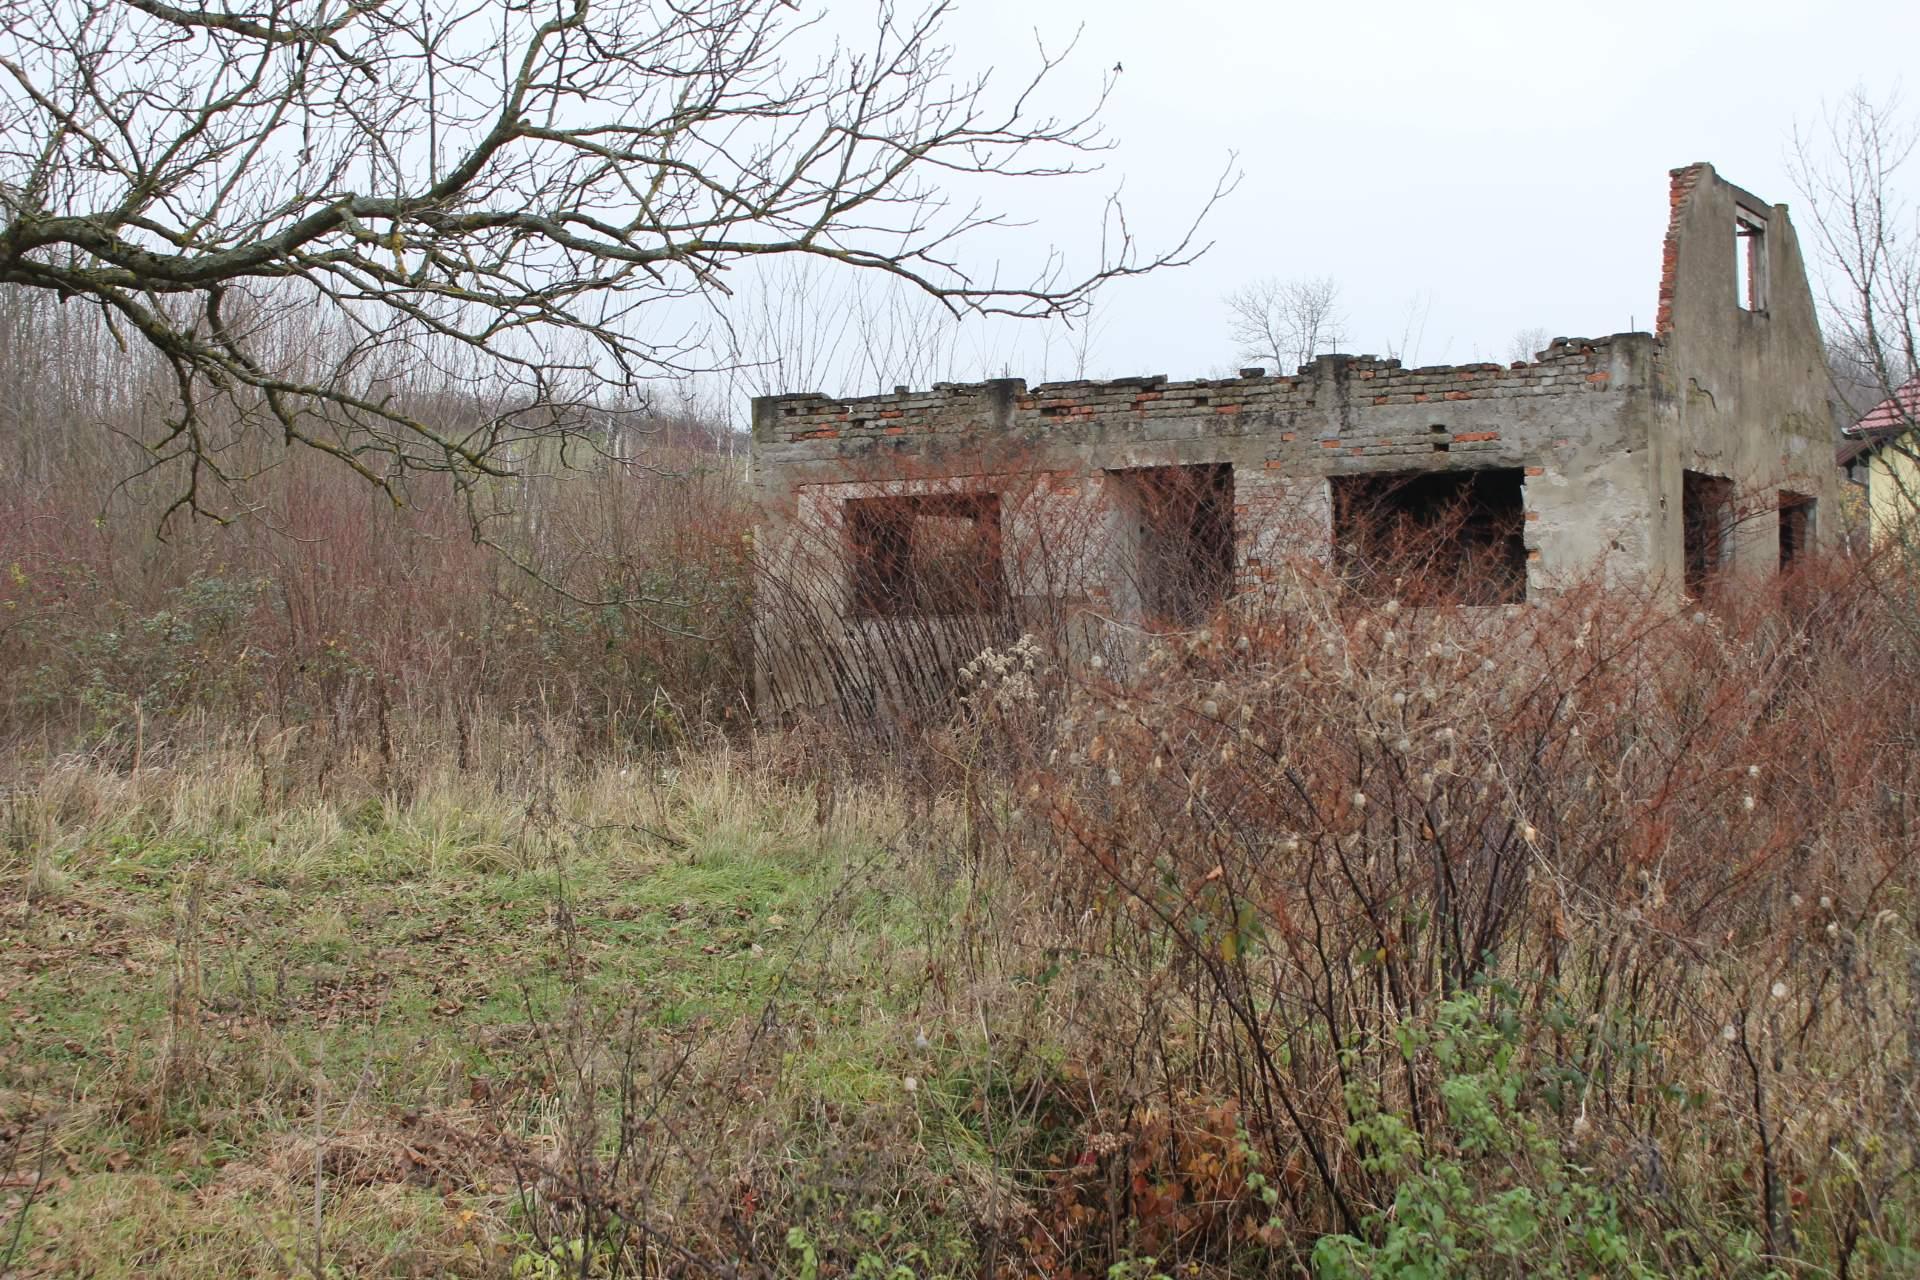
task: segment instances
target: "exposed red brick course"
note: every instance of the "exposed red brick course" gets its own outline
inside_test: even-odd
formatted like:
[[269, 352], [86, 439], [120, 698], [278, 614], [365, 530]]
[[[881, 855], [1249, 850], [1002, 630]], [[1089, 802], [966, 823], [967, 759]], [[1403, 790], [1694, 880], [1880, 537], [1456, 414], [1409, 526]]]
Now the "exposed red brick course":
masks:
[[1704, 166], [1696, 164], [1670, 170], [1670, 217], [1668, 230], [1663, 245], [1662, 271], [1654, 336], [1664, 339], [1672, 333], [1673, 305], [1677, 276], [1681, 216], [1701, 176]]

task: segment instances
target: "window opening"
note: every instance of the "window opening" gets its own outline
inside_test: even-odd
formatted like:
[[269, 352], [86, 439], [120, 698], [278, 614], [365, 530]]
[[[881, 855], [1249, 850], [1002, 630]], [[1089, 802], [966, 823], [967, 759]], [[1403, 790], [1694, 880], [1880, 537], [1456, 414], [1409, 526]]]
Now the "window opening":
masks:
[[1123, 469], [1112, 472], [1127, 499], [1127, 514], [1133, 521], [1137, 555], [1134, 565], [1142, 615], [1146, 623], [1186, 627], [1202, 623], [1230, 594], [1234, 578], [1235, 560], [1232, 464], [1220, 464]]
[[1729, 479], [1686, 470], [1683, 474], [1682, 512], [1684, 532], [1685, 586], [1688, 594], [1697, 598], [1705, 596], [1725, 573], [1731, 562], [1733, 514], [1733, 485]]
[[873, 617], [935, 616], [992, 613], [1005, 605], [1006, 589], [1002, 551], [999, 494], [936, 494], [847, 500], [845, 512], [852, 564], [853, 608], [857, 615]]
[[1810, 551], [1816, 500], [1809, 495], [1782, 490], [1778, 497], [1779, 567], [1783, 573]]
[[1741, 309], [1757, 313], [1766, 310], [1766, 284], [1765, 219], [1742, 208], [1735, 213], [1735, 238], [1736, 300]]
[[1397, 598], [1420, 604], [1488, 605], [1523, 602], [1526, 597], [1527, 557], [1524, 538], [1523, 473], [1516, 468], [1448, 472], [1374, 474], [1332, 477], [1335, 565], [1349, 589], [1369, 599]]

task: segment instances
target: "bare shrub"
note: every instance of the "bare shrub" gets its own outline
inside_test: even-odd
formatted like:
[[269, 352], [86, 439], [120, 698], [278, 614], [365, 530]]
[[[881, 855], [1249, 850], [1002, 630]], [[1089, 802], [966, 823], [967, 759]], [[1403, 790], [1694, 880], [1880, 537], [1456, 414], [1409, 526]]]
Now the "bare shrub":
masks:
[[1, 664], [13, 675], [0, 709], [0, 732], [118, 744], [131, 760], [136, 738], [152, 753], [198, 719], [238, 723], [372, 741], [392, 711], [428, 712], [466, 727], [477, 717], [567, 707], [598, 740], [670, 741], [745, 712], [749, 507], [737, 467], [721, 454], [660, 449], [645, 467], [612, 459], [528, 486], [520, 501], [525, 543], [541, 569], [537, 581], [472, 541], [457, 491], [417, 492], [415, 505], [396, 513], [326, 469], [291, 459], [264, 487], [272, 502], [241, 525], [187, 529], [173, 543], [155, 544], [139, 506], [94, 519], [82, 494], [100, 473], [85, 468], [44, 492], [14, 491], [0, 507]]
[[[1074, 685], [1046, 757], [1020, 784], [1048, 825], [1044, 864], [1072, 940], [1124, 967], [1139, 1049], [1104, 1088], [1148, 1098], [1118, 1140], [1087, 1133], [1088, 1164], [1065, 1182], [1079, 1202], [1113, 1169], [1151, 1170], [1149, 1120], [1231, 1105], [1263, 1173], [1244, 1181], [1239, 1230], [1216, 1231], [1206, 1181], [1171, 1170], [1132, 1183], [1108, 1211], [1052, 1223], [1064, 1259], [1119, 1260], [1094, 1230], [1113, 1213], [1157, 1222], [1159, 1256], [1225, 1263], [1245, 1247], [1295, 1257], [1326, 1231], [1379, 1244], [1385, 1207], [1427, 1183], [1381, 1146], [1380, 1112], [1395, 1114], [1420, 1161], [1459, 1160], [1489, 1197], [1529, 1185], [1508, 1163], [1477, 1169], [1460, 1125], [1462, 1074], [1440, 1017], [1465, 994], [1499, 990], [1500, 1096], [1566, 1148], [1606, 1196], [1605, 1214], [1641, 1265], [1722, 1274], [1794, 1260], [1845, 1270], [1851, 1258], [1903, 1256], [1908, 1157], [1871, 1134], [1911, 1128], [1913, 1058], [1903, 1035], [1914, 865], [1904, 800], [1914, 792], [1914, 708], [1896, 680], [1854, 680], [1857, 664], [1905, 666], [1896, 634], [1863, 575], [1825, 565], [1818, 609], [1786, 609], [1764, 586], [1706, 616], [1598, 583], [1516, 611], [1363, 607], [1305, 589], [1284, 612], [1245, 606], [1155, 645], [1133, 683]], [[1588, 1266], [1581, 1242], [1540, 1227], [1537, 1247]], [[1217, 1141], [1221, 1122], [1190, 1120], [1189, 1146]]]

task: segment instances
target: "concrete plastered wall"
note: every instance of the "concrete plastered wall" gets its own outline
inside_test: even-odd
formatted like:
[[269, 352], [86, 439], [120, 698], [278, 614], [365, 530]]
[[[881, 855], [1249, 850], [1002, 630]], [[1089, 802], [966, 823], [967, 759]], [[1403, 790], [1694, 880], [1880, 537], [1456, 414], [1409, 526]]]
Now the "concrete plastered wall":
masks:
[[[1295, 374], [1175, 383], [1158, 378], [1042, 385], [1006, 380], [851, 400], [808, 395], [762, 399], [755, 404], [754, 479], [763, 507], [758, 550], [768, 577], [805, 586], [788, 594], [780, 617], [762, 617], [760, 640], [783, 659], [842, 630], [851, 648], [866, 652], [895, 639], [946, 665], [972, 657], [963, 642], [927, 638], [923, 622], [842, 618], [852, 597], [852, 572], [839, 527], [848, 500], [987, 489], [1000, 494], [1007, 580], [1017, 619], [1071, 638], [1073, 649], [1125, 662], [1140, 610], [1127, 482], [1113, 473], [1150, 466], [1231, 465], [1237, 591], [1276, 591], [1290, 562], [1326, 557], [1332, 544], [1330, 479], [1339, 475], [1508, 467], [1522, 472], [1530, 591], [1545, 590], [1600, 563], [1611, 574], [1646, 572], [1646, 408], [1651, 398], [1652, 338], [1642, 334], [1558, 342], [1534, 362], [1407, 369], [1394, 360], [1325, 356]], [[785, 696], [763, 686], [763, 700], [814, 702], [822, 688], [799, 694], [790, 675]], [[806, 626], [795, 626], [794, 601], [805, 599]]]
[[1874, 451], [1868, 462], [1867, 479], [1871, 535], [1876, 544], [1913, 536], [1913, 526], [1920, 517], [1920, 463], [1914, 455], [1916, 445], [1912, 437], [1887, 443]]
[[851, 400], [802, 395], [756, 401], [754, 466], [771, 539], [799, 512], [801, 495], [829, 486], [882, 485], [959, 477], [1047, 475], [1099, 491], [1107, 471], [1141, 467], [1230, 463], [1234, 469], [1242, 563], [1309, 548], [1276, 540], [1325, 542], [1326, 477], [1345, 474], [1495, 467], [1523, 468], [1538, 583], [1609, 560], [1622, 569], [1642, 569], [1645, 552], [1635, 535], [1647, 508], [1640, 456], [1652, 361], [1651, 337], [1633, 333], [1594, 341], [1562, 340], [1535, 362], [1407, 369], [1392, 360], [1327, 355], [1292, 376], [1173, 383], [1157, 378], [1028, 386], [1018, 379]]
[[[1828, 542], [1838, 531], [1839, 472], [1833, 464], [1830, 391], [1814, 300], [1786, 205], [1768, 203], [1718, 177], [1710, 164], [1695, 164], [1672, 172], [1670, 226], [1664, 247], [1650, 486], [1657, 499], [1652, 535], [1657, 551], [1653, 566], [1662, 578], [1678, 582], [1682, 573], [1682, 472], [1688, 469], [1731, 480], [1735, 486], [1737, 514], [1730, 569], [1753, 578], [1773, 573], [1778, 564], [1777, 496], [1782, 489], [1816, 498], [1814, 539]], [[1741, 223], [1762, 225], [1759, 308], [1743, 306], [1740, 259], [1748, 246], [1737, 230]]]
[[[1589, 580], [1682, 582], [1681, 475], [1687, 469], [1730, 478], [1749, 517], [1734, 534], [1734, 568], [1756, 572], [1778, 563], [1778, 524], [1770, 515], [1780, 489], [1813, 496], [1824, 508], [1815, 537], [1830, 537], [1837, 513], [1823, 355], [1805, 268], [1784, 206], [1766, 205], [1698, 165], [1674, 171], [1657, 332], [1558, 340], [1531, 362], [1414, 368], [1370, 357], [1323, 356], [1291, 375], [1171, 382], [1161, 377], [1041, 384], [1005, 379], [845, 400], [808, 392], [754, 401], [753, 472], [762, 510], [758, 547], [766, 572], [807, 578], [815, 645], [841, 624], [868, 646], [913, 632], [914, 623], [843, 618], [852, 586], [837, 514], [851, 498], [959, 490], [999, 492], [1013, 617], [1072, 632], [1076, 649], [1100, 651], [1139, 613], [1139, 591], [1126, 575], [1139, 559], [1118, 470], [1229, 463], [1233, 478], [1236, 591], [1277, 591], [1287, 562], [1328, 556], [1332, 542], [1330, 482], [1341, 475], [1504, 468], [1521, 470], [1530, 596]], [[1744, 310], [1736, 298], [1736, 223], [1763, 224], [1764, 306]], [[797, 644], [791, 626], [762, 617], [762, 645]]]

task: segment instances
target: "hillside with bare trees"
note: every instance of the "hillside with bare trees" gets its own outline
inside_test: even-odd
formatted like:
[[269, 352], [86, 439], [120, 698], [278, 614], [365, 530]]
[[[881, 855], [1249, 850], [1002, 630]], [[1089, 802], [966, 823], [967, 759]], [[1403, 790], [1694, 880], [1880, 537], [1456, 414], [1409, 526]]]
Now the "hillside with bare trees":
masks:
[[[949, 46], [947, 7], [682, 0], [486, 4], [0, 0], [0, 1276], [1133, 1280], [1911, 1276], [1920, 1272], [1920, 564], [1908, 536], [1796, 542], [1777, 502], [1726, 507], [1724, 536], [1782, 540], [1764, 580], [1712, 593], [1592, 571], [1530, 596], [1526, 515], [1438, 484], [1411, 520], [1388, 483], [1341, 485], [1342, 545], [1292, 531], [1261, 539], [1260, 591], [1240, 590], [1231, 493], [1219, 467], [1116, 469], [1127, 518], [1181, 533], [1136, 555], [1122, 661], [1086, 652], [1114, 602], [1062, 590], [1025, 609], [1009, 583], [1088, 558], [1118, 522], [1057, 473], [1028, 467], [1024, 483], [1069, 490], [1050, 523], [946, 490], [907, 514], [879, 497], [771, 559], [742, 423], [748, 397], [998, 377], [1021, 351], [979, 324], [1040, 325], [1047, 355], [1086, 377], [1108, 288], [1193, 262], [1231, 177], [1183, 193], [1181, 232], [1136, 240], [1116, 198], [1085, 223], [1024, 227], [1000, 194], [1073, 179], [1101, 159], [1113, 83], [1064, 48], [1023, 48], [988, 76]], [[1798, 152], [1840, 399], [1884, 400], [1916, 367], [1909, 112], [1859, 99]], [[1280, 374], [1340, 343], [1350, 298], [1308, 254], [1274, 255], [1229, 300], [1218, 348]], [[1017, 468], [945, 437], [942, 467], [969, 477]], [[779, 638], [827, 648], [824, 676]], [[1520, 331], [1516, 363], [1552, 341]]]

